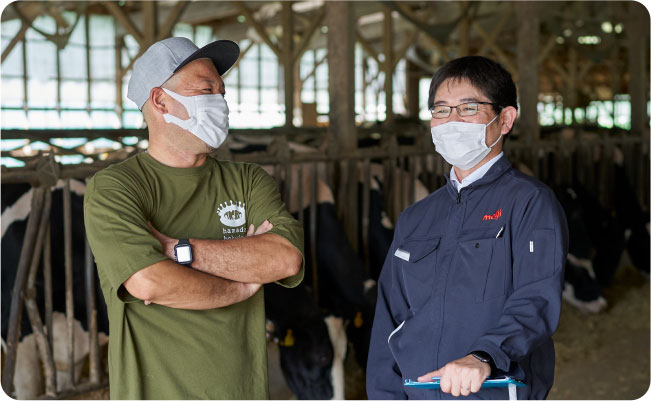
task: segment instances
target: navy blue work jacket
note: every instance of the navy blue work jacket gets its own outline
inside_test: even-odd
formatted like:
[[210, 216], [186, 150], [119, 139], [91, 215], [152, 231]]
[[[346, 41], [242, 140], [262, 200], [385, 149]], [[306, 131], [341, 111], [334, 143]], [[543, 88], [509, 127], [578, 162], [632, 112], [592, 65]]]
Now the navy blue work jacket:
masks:
[[[405, 210], [401, 215], [378, 283], [378, 299], [367, 366], [367, 392], [370, 399], [457, 399], [439, 390], [416, 389], [403, 386], [403, 379], [417, 380], [418, 376], [437, 369], [476, 350], [485, 351], [491, 355], [498, 370], [517, 376], [526, 382], [527, 387], [517, 387], [518, 399], [542, 399], [547, 396], [553, 381], [555, 355], [552, 337], [559, 321], [564, 267], [568, 245], [568, 230], [565, 216], [553, 192], [544, 184], [512, 168], [506, 157], [502, 157], [482, 178], [458, 192], [451, 182]], [[483, 399], [508, 399], [508, 389], [489, 388], [462, 398]]]

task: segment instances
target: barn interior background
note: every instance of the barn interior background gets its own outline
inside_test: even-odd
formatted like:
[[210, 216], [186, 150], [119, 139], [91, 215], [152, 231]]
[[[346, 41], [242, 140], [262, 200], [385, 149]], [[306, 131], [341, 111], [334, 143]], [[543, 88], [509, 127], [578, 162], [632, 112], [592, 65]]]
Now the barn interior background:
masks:
[[[138, 1], [18, 1], [4, 6], [1, 21], [2, 338], [3, 344], [2, 389], [21, 398], [60, 397], [104, 398], [108, 396], [101, 299], [96, 282], [93, 260], [84, 238], [80, 203], [84, 180], [95, 172], [148, 147], [141, 114], [125, 94], [133, 62], [152, 43], [171, 35], [188, 37], [200, 46], [218, 38], [237, 41], [242, 57], [225, 76], [231, 128], [228, 142], [215, 153], [218, 158], [261, 163], [276, 177], [290, 210], [306, 225], [306, 243], [316, 256], [310, 259], [306, 288], [322, 314], [339, 316], [352, 342], [351, 328], [368, 328], [361, 301], [338, 310], [326, 301], [338, 278], [317, 255], [329, 245], [320, 235], [322, 203], [333, 203], [344, 243], [357, 257], [358, 263], [343, 268], [362, 278], [375, 278], [384, 255], [377, 246], [377, 230], [389, 230], [402, 209], [443, 184], [450, 167], [435, 153], [428, 131], [429, 115], [426, 104], [430, 77], [447, 60], [466, 55], [485, 55], [501, 62], [513, 76], [519, 89], [520, 116], [505, 150], [511, 161], [570, 198], [563, 204], [581, 249], [566, 285], [566, 302], [557, 335], [556, 383], [549, 398], [594, 399], [639, 398], [649, 389], [649, 13], [642, 4], [627, 1], [525, 2], [489, 1], [390, 1], [338, 2]], [[333, 339], [334, 354], [326, 362], [331, 381], [323, 395], [363, 399], [363, 340], [340, 348]], [[289, 382], [290, 392], [279, 369], [270, 369], [272, 397], [311, 396]], [[278, 355], [302, 339], [270, 333], [270, 365], [278, 366]], [[33, 353], [21, 362], [20, 342]], [[346, 378], [329, 366], [343, 364]]]

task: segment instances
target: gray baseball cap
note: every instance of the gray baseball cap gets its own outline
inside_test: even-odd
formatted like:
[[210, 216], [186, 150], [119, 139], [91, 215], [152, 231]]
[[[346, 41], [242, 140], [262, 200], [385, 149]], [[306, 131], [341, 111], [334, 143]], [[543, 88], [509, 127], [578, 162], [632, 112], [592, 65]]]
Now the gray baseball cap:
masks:
[[129, 82], [127, 96], [130, 100], [134, 101], [140, 110], [148, 99], [152, 88], [159, 87], [184, 66], [193, 61], [202, 58], [210, 58], [221, 76], [231, 68], [239, 56], [240, 52], [239, 47], [236, 43], [228, 40], [219, 40], [208, 44], [200, 49], [189, 39], [182, 37], [171, 37], [155, 43], [148, 48], [135, 62]]

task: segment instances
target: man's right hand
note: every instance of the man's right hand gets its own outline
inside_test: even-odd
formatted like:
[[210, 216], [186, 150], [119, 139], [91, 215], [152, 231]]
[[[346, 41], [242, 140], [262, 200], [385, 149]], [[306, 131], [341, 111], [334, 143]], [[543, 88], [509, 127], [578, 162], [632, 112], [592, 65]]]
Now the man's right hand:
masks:
[[271, 223], [267, 220], [265, 220], [256, 230], [255, 227], [252, 223], [249, 227], [246, 235], [249, 236], [257, 235], [265, 233], [273, 229], [273, 224]]
[[243, 283], [241, 284], [244, 286], [245, 292], [249, 295], [245, 298], [248, 298], [254, 295], [262, 286], [262, 284], [256, 283]]

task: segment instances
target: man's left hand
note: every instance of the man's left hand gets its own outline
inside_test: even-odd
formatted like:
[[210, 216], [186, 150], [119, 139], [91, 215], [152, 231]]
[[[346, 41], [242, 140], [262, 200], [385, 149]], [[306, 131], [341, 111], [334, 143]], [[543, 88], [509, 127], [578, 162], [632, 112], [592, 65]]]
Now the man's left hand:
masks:
[[457, 360], [450, 362], [440, 369], [430, 372], [418, 378], [418, 382], [430, 382], [432, 377], [440, 377], [440, 389], [445, 393], [450, 393], [456, 397], [460, 395], [467, 396], [471, 393], [475, 393], [479, 391], [484, 380], [490, 375], [491, 371], [489, 364], [480, 361], [471, 355], [468, 355]]

